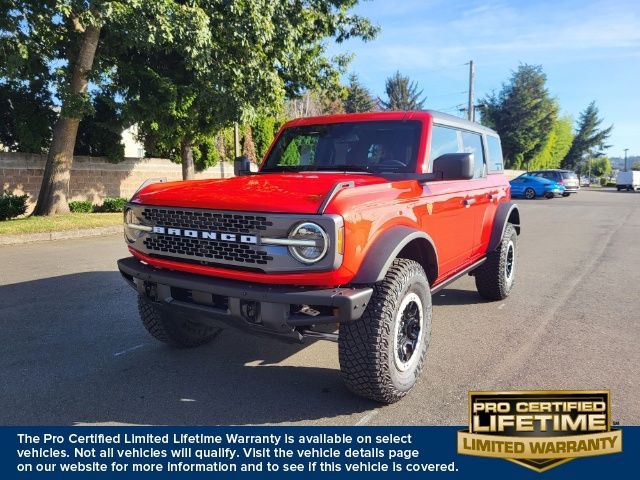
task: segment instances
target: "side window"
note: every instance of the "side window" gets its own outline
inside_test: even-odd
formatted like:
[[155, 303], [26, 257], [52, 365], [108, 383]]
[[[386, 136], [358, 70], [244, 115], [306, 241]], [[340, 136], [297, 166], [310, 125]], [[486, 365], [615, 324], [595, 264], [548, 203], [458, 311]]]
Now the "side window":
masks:
[[454, 129], [437, 125], [433, 125], [431, 136], [431, 149], [429, 159], [430, 165], [432, 165], [433, 160], [444, 154], [451, 153], [457, 153], [461, 152], [460, 144], [458, 136], [458, 131]]
[[498, 137], [487, 135], [488, 161], [487, 159], [488, 172], [502, 172], [504, 167], [503, 166], [503, 158], [500, 140]]
[[475, 167], [475, 171], [474, 178], [482, 178], [486, 174], [484, 153], [482, 145], [482, 136], [479, 134], [466, 131], [462, 131], [462, 139], [464, 151], [474, 155]]

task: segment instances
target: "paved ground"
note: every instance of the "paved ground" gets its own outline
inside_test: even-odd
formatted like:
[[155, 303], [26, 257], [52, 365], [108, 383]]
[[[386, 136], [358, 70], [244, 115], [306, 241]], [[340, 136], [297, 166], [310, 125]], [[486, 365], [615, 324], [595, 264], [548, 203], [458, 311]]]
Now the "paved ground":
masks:
[[470, 276], [436, 295], [432, 341], [423, 378], [413, 392], [398, 404], [383, 407], [350, 395], [339, 380], [336, 345], [324, 341], [298, 347], [225, 330], [212, 345], [193, 350], [172, 350], [148, 337], [137, 318], [134, 294], [115, 271], [115, 260], [126, 254], [121, 235], [0, 248], [0, 324], [3, 340], [0, 357], [0, 424], [265, 424], [292, 423], [330, 425], [343, 424], [466, 424], [468, 389], [612, 389], [613, 418], [624, 424], [640, 424], [640, 195], [597, 190], [564, 199], [521, 201], [524, 230], [520, 245], [517, 285], [511, 297], [504, 302], [485, 303], [477, 296]]

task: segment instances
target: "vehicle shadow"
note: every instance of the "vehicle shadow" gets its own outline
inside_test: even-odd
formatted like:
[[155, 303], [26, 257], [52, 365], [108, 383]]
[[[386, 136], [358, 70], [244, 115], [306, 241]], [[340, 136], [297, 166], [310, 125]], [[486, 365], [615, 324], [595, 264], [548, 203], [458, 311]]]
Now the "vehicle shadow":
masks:
[[341, 382], [338, 369], [336, 345], [327, 342], [305, 345], [294, 345], [226, 329], [211, 344], [195, 349], [176, 349], [168, 347], [149, 336], [138, 319], [135, 294], [114, 271], [82, 273], [0, 286], [0, 324], [5, 340], [0, 358], [0, 379], [3, 391], [0, 401], [0, 425], [53, 425], [118, 423], [180, 425], [268, 424], [299, 422], [307, 423], [367, 411], [380, 405], [352, 395]]
[[477, 292], [476, 290], [466, 290], [454, 288], [445, 288], [433, 296], [432, 299], [433, 306], [458, 305], [469, 305], [474, 304], [487, 303]]

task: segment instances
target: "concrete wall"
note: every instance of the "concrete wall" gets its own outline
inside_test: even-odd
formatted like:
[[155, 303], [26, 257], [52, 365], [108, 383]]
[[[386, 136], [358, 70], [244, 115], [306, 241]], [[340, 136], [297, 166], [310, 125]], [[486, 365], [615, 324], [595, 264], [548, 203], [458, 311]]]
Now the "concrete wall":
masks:
[[[150, 158], [127, 158], [122, 162], [114, 164], [102, 158], [77, 156], [74, 160], [70, 182], [70, 200], [89, 200], [99, 205], [105, 197], [120, 197], [129, 198], [146, 179], [157, 177], [165, 177], [169, 180], [182, 180], [181, 166], [166, 159]], [[34, 154], [0, 152], [0, 186], [3, 190], [18, 194], [29, 194], [30, 210], [38, 196], [47, 156]], [[233, 176], [233, 165], [224, 163], [196, 174], [196, 179], [216, 178]]]

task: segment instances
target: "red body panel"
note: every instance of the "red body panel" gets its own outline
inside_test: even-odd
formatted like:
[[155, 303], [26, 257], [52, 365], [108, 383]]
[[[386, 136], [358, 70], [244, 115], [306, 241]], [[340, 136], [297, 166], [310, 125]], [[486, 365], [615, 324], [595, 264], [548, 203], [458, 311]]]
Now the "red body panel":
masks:
[[[132, 201], [144, 204], [223, 210], [315, 214], [330, 190], [339, 181], [353, 181], [356, 187], [342, 190], [332, 199], [324, 212], [342, 215], [345, 227], [344, 261], [340, 267], [332, 271], [283, 274], [266, 274], [205, 266], [149, 257], [130, 249], [136, 257], [154, 266], [199, 274], [251, 282], [324, 286], [348, 285], [358, 271], [366, 255], [379, 236], [393, 226], [403, 225], [424, 231], [432, 238], [438, 253], [439, 273], [436, 285], [485, 255], [488, 245], [498, 203], [510, 200], [509, 184], [503, 174], [491, 174], [477, 180], [417, 182], [413, 179], [391, 182], [375, 175], [334, 173], [303, 173], [269, 174], [224, 179], [177, 182], [150, 185], [137, 194]], [[428, 171], [428, 152], [430, 147], [432, 118], [428, 112], [379, 112], [300, 119], [284, 125], [283, 129], [289, 126], [354, 121], [398, 120], [409, 119], [422, 121], [423, 127], [418, 153], [417, 173]], [[470, 197], [476, 201], [468, 208], [463, 203]]]

